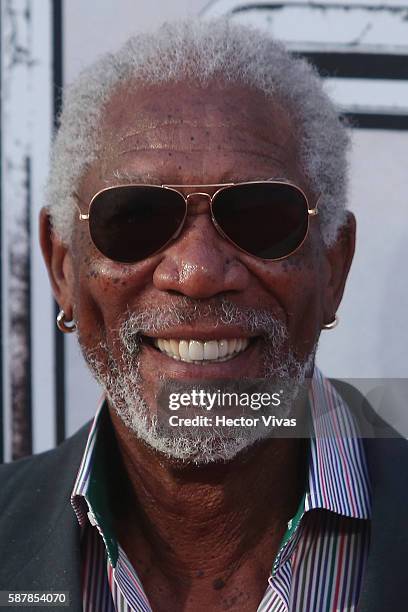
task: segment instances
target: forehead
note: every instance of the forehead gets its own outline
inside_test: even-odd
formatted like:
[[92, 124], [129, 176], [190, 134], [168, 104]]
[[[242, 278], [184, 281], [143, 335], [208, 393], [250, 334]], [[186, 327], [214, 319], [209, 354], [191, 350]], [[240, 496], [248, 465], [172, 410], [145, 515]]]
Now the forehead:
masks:
[[[254, 166], [253, 172], [286, 175], [288, 167], [293, 169], [297, 159], [298, 141], [290, 114], [283, 104], [248, 86], [213, 81], [205, 85], [183, 82], [148, 85], [129, 83], [116, 90], [105, 107], [101, 119], [102, 173], [108, 175], [116, 170], [118, 174], [155, 179], [158, 174], [160, 180], [173, 182], [186, 179], [180, 175], [189, 167], [190, 179], [200, 182], [219, 182], [221, 176], [216, 176], [214, 165], [225, 174], [230, 174], [229, 178], [261, 178], [250, 175]], [[240, 176], [232, 177], [231, 172], [235, 166]], [[196, 177], [191, 176], [193, 167], [198, 169]], [[243, 177], [246, 167], [249, 174]]]

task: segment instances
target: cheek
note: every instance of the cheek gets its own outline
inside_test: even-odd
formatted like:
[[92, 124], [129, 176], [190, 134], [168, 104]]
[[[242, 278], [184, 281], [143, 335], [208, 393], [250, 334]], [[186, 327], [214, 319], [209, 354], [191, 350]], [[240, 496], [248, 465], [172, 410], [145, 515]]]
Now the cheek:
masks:
[[111, 338], [129, 307], [134, 304], [135, 298], [149, 282], [152, 274], [151, 261], [133, 265], [125, 265], [113, 262], [101, 255], [93, 245], [87, 232], [78, 231], [73, 247], [75, 255], [75, 271], [74, 310], [80, 332], [80, 342], [87, 346], [92, 346], [101, 341], [110, 343]]
[[150, 260], [132, 265], [127, 265], [116, 263], [105, 258], [93, 247], [86, 244], [88, 248], [81, 251], [78, 249], [76, 282], [75, 289], [75, 313], [79, 326], [81, 343], [90, 347], [101, 341], [109, 345], [113, 344], [116, 331], [121, 323], [126, 313], [130, 308], [134, 309], [151, 282], [152, 276], [156, 262]]
[[318, 338], [320, 332], [323, 313], [323, 291], [325, 274], [324, 269], [324, 261], [319, 243], [311, 240], [306, 242], [297, 252], [288, 258], [279, 262], [265, 262], [254, 260], [246, 261], [247, 266], [269, 294], [278, 301], [286, 317], [291, 345], [299, 357], [306, 355], [312, 350]]

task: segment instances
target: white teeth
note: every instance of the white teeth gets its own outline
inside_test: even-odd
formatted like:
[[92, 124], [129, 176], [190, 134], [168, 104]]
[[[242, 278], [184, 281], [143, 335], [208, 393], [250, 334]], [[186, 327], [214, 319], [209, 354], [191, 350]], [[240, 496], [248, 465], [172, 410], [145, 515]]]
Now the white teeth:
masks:
[[154, 339], [155, 346], [161, 351], [165, 353], [169, 356], [181, 361], [198, 363], [219, 361], [225, 361], [230, 359], [247, 348], [249, 342], [249, 338], [238, 338], [230, 340], [223, 339], [221, 340], [212, 340], [203, 342], [198, 340], [181, 340], [169, 339]]
[[202, 342], [195, 340], [190, 340], [189, 347], [189, 358], [192, 360], [198, 360], [200, 361], [204, 359], [204, 347]]
[[218, 357], [221, 358], [225, 357], [228, 353], [228, 340], [221, 340], [219, 341], [218, 342]]
[[204, 360], [213, 360], [218, 359], [219, 355], [219, 352], [218, 343], [215, 339], [211, 341], [206, 341], [204, 344]]
[[228, 341], [228, 353], [232, 354], [233, 353], [234, 353], [237, 343], [237, 340], [235, 339]]
[[170, 340], [170, 353], [172, 353], [174, 357], [180, 358], [179, 347], [179, 342], [175, 340], [171, 339], [173, 340]]
[[[189, 357], [189, 342], [184, 340], [183, 340], [179, 342], [179, 355], [181, 360], [187, 361], [191, 361]], [[159, 348], [161, 348], [160, 345]]]

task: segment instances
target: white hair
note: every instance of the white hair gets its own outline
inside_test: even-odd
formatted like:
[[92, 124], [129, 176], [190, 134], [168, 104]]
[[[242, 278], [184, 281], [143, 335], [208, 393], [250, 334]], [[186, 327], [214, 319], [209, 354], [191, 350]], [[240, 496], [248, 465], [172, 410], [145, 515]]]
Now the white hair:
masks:
[[97, 159], [98, 145], [96, 136], [104, 107], [118, 86], [129, 81], [156, 84], [190, 79], [201, 84], [221, 78], [228, 82], [250, 86], [285, 104], [289, 110], [299, 138], [299, 156], [304, 172], [315, 192], [320, 194], [320, 220], [322, 235], [326, 245], [331, 245], [345, 221], [347, 174], [346, 154], [349, 142], [348, 132], [340, 120], [333, 104], [323, 89], [322, 82], [313, 67], [302, 59], [293, 57], [282, 45], [256, 29], [232, 23], [224, 18], [212, 21], [188, 20], [165, 24], [154, 34], [136, 34], [118, 52], [104, 55], [95, 63], [83, 71], [76, 81], [66, 88], [62, 112], [59, 118], [59, 129], [54, 142], [46, 199], [54, 227], [63, 241], [69, 243], [73, 226], [74, 202], [72, 194], [89, 165]]

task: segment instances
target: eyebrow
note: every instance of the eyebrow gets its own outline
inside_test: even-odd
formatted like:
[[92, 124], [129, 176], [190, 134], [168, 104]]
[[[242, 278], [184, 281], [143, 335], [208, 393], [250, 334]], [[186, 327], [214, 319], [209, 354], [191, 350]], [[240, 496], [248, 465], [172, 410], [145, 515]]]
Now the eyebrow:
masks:
[[162, 179], [149, 173], [143, 174], [138, 174], [133, 172], [129, 172], [117, 170], [113, 170], [115, 171], [103, 181], [106, 183], [111, 183], [112, 179], [120, 182], [126, 184], [155, 184], [159, 185], [163, 184]]
[[[145, 174], [141, 174], [126, 172], [115, 170], [112, 175], [104, 180], [105, 183], [109, 184], [112, 179], [120, 181], [123, 184], [142, 184], [163, 185], [180, 184], [178, 181], [177, 183], [171, 182], [164, 182], [163, 179], [149, 173]], [[219, 184], [231, 182], [236, 183], [242, 182], [263, 181], [291, 181], [289, 177], [275, 175], [265, 178], [265, 176], [258, 176], [245, 179], [239, 178], [232, 178], [228, 180], [225, 179]], [[201, 183], [199, 184], [206, 185], [211, 183]]]

